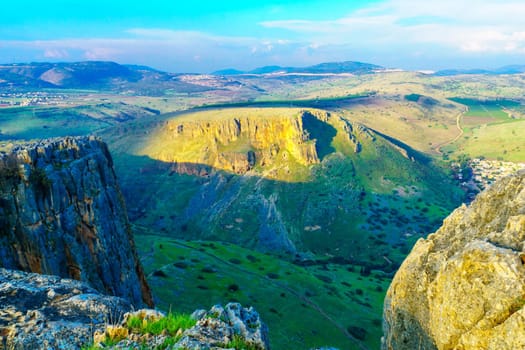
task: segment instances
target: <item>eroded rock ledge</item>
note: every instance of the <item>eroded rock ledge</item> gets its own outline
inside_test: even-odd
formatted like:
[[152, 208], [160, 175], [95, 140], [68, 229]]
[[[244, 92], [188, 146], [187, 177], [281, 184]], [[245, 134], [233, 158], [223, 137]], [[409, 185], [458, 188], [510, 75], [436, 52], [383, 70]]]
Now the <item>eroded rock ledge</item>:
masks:
[[442, 227], [426, 239], [419, 240], [396, 274], [386, 296], [384, 310], [384, 330], [383, 349], [441, 349], [525, 349], [525, 171], [516, 174], [502, 179], [477, 197], [469, 207], [463, 206], [455, 210], [444, 222]]
[[[158, 318], [164, 316], [161, 312], [145, 309], [134, 312], [132, 305], [122, 298], [104, 295], [82, 282], [53, 276], [9, 270], [0, 268], [0, 349], [24, 350], [29, 349], [58, 349], [79, 350], [94, 343], [98, 335], [105, 335], [108, 328], [115, 329], [124, 325], [128, 317], [139, 314]], [[228, 344], [236, 337], [240, 337], [245, 343], [259, 350], [269, 349], [267, 328], [253, 308], [243, 308], [240, 304], [231, 303], [223, 307], [216, 305], [208, 311], [198, 310], [192, 315], [196, 320], [196, 325], [182, 332], [178, 341], [167, 349], [226, 349]], [[152, 349], [164, 342], [166, 336], [161, 334], [157, 336], [146, 336], [139, 339], [126, 338], [109, 348], [118, 349]]]

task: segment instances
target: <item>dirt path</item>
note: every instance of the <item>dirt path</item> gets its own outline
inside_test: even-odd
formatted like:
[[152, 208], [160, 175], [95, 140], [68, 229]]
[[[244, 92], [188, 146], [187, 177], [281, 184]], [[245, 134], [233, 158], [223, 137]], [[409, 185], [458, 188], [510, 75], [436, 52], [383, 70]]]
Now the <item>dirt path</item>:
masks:
[[441, 148], [449, 144], [456, 142], [459, 138], [463, 136], [464, 132], [461, 126], [461, 119], [465, 113], [467, 113], [469, 109], [466, 106], [465, 110], [459, 113], [456, 118], [456, 128], [458, 129], [459, 133], [452, 140], [441, 143], [432, 148], [434, 152], [438, 153], [439, 155], [443, 155], [443, 153], [441, 150]]

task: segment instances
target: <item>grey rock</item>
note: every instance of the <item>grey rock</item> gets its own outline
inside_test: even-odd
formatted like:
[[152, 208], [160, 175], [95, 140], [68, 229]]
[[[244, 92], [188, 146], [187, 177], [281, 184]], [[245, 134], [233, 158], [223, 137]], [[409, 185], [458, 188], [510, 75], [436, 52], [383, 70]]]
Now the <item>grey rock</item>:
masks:
[[132, 305], [126, 300], [118, 297], [102, 295], [85, 283], [56, 276], [51, 276], [4, 269], [0, 267], [0, 349], [24, 350], [29, 349], [80, 349], [84, 345], [90, 344], [93, 339], [93, 333], [104, 329], [107, 324], [115, 324], [121, 321], [125, 313], [132, 310]]
[[[52, 276], [4, 269], [0, 267], [0, 349], [20, 350], [31, 349], [41, 349], [52, 350], [65, 349], [78, 350], [103, 339], [112, 330], [125, 330], [126, 337], [110, 349], [134, 349], [155, 348], [164, 344], [168, 339], [168, 334], [152, 335], [129, 334], [126, 325], [128, 318], [134, 316], [151, 321], [158, 320], [166, 315], [162, 312], [150, 309], [134, 310], [130, 302], [122, 298], [104, 295], [83, 282]], [[236, 336], [240, 337], [248, 343], [261, 350], [269, 349], [268, 330], [256, 311], [251, 308], [243, 308], [240, 304], [232, 303], [223, 307], [216, 305], [210, 311], [199, 310], [194, 313], [194, 317], [199, 317], [196, 326], [179, 333], [181, 338], [176, 344], [168, 346], [168, 349], [226, 349], [226, 345]]]
[[69, 137], [62, 139], [54, 139], [16, 146], [9, 152], [0, 154], [0, 267], [61, 276], [87, 282], [99, 291], [127, 298], [136, 305], [153, 304], [151, 294], [136, 253], [124, 203], [113, 168], [112, 159], [105, 143], [94, 137]]
[[268, 330], [266, 326], [261, 320], [258, 313], [252, 307], [244, 308], [238, 303], [229, 303], [224, 307], [216, 305], [203, 315], [201, 311], [196, 315], [201, 317], [197, 322], [196, 326], [184, 332], [181, 340], [175, 345], [175, 349], [185, 348], [192, 349], [226, 349], [226, 344], [233, 340], [234, 336], [239, 336], [248, 343], [261, 350], [269, 349]]

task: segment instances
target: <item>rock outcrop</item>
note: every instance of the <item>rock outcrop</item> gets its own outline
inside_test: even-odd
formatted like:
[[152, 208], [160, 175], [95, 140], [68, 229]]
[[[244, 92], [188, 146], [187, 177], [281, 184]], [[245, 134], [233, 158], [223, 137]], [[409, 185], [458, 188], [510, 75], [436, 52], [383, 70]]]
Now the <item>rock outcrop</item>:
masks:
[[0, 154], [0, 266], [7, 268], [65, 277], [85, 281], [98, 290], [127, 299], [136, 305], [152, 304], [152, 297], [136, 253], [123, 199], [118, 186], [112, 164], [112, 159], [104, 142], [92, 137], [82, 137], [42, 141], [37, 143], [17, 146], [7, 153]]
[[384, 328], [383, 349], [444, 349], [525, 349], [525, 172], [504, 178], [479, 195], [469, 207], [463, 206], [455, 210], [444, 222], [442, 227], [426, 239], [419, 240], [396, 274], [386, 296], [384, 310]]
[[133, 312], [133, 307], [126, 299], [104, 295], [82, 282], [53, 276], [9, 270], [0, 268], [0, 349], [24, 350], [29, 349], [58, 349], [79, 350], [83, 347], [105, 340], [108, 334], [125, 334], [124, 339], [113, 341], [114, 345], [105, 344], [103, 348], [122, 349], [153, 349], [162, 344], [173, 344], [166, 349], [229, 349], [236, 338], [255, 349], [262, 350], [269, 349], [268, 330], [256, 311], [251, 308], [243, 308], [240, 304], [231, 303], [223, 307], [216, 305], [210, 311], [198, 310], [192, 316], [196, 321], [196, 325], [177, 334], [176, 341], [166, 342], [169, 335], [162, 331], [159, 335], [145, 334], [136, 334], [127, 328], [127, 320], [133, 316], [149, 320], [157, 320], [164, 317], [163, 313], [155, 310], [145, 309]]
[[106, 324], [113, 324], [121, 321], [125, 313], [131, 310], [131, 304], [125, 299], [103, 295], [83, 282], [46, 275], [8, 270], [0, 268], [0, 349], [24, 350], [29, 349], [79, 349], [83, 346], [92, 342], [94, 332], [104, 330]]
[[192, 316], [198, 320], [196, 326], [186, 330], [178, 344], [181, 348], [194, 349], [205, 349], [211, 347], [218, 350], [231, 348], [227, 345], [234, 341], [235, 336], [240, 337], [247, 344], [256, 349], [261, 350], [269, 349], [268, 330], [266, 326], [261, 320], [258, 313], [252, 308], [244, 308], [238, 303], [229, 303], [224, 307], [217, 305], [213, 306], [209, 311], [201, 310], [195, 311]]

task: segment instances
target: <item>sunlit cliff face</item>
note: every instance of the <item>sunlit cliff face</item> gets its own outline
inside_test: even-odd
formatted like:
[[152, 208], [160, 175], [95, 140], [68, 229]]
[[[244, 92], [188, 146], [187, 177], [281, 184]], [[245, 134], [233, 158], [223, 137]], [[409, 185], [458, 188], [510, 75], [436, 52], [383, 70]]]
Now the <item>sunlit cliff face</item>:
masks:
[[334, 128], [326, 122], [328, 118], [326, 113], [293, 109], [267, 108], [269, 109], [229, 109], [194, 113], [169, 120], [152, 134], [139, 153], [154, 159], [175, 164], [185, 164], [186, 169], [193, 164], [205, 165], [215, 169], [237, 174], [246, 174], [250, 172], [262, 177], [289, 182], [306, 181], [308, 176], [307, 166], [320, 162], [318, 141], [312, 136], [317, 131], [312, 127], [333, 129], [332, 135], [336, 133]]

